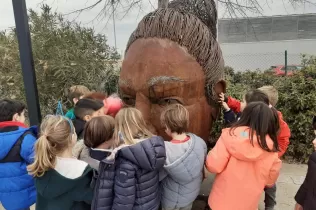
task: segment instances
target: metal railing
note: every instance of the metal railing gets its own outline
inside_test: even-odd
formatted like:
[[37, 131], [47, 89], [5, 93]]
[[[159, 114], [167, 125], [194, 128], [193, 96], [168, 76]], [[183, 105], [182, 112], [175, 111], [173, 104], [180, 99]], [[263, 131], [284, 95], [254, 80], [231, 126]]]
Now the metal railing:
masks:
[[272, 67], [278, 67], [282, 66], [283, 70], [287, 71], [292, 66], [296, 66], [301, 65], [302, 56], [299, 54], [294, 54], [288, 53], [286, 49], [283, 53], [266, 53], [246, 54], [224, 55], [224, 57], [225, 65], [231, 67], [236, 71], [259, 70], [257, 69], [264, 71], [269, 69]]

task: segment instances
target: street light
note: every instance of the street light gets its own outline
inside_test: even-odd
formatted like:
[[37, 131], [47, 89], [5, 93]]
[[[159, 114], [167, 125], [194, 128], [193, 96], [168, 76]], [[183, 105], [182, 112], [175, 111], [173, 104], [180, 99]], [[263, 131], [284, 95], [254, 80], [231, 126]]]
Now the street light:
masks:
[[33, 58], [31, 41], [29, 28], [28, 21], [27, 10], [25, 0], [12, 0], [15, 19], [16, 27], [16, 32], [18, 40], [19, 46], [20, 58], [23, 78], [25, 90], [28, 109], [29, 119], [31, 125], [38, 125], [41, 121], [41, 117], [37, 86], [36, 81], [36, 77]]

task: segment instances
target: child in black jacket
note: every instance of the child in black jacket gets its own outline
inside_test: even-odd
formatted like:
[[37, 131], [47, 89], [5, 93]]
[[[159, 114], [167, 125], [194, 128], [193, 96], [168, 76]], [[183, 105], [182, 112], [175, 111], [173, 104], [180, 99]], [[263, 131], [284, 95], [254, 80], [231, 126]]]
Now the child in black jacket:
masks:
[[[295, 197], [295, 199], [297, 203], [295, 207], [295, 210], [312, 210], [316, 209], [316, 197], [314, 193], [314, 190], [316, 186], [316, 152], [313, 152], [308, 162], [308, 171], [305, 179], [303, 184], [302, 184]], [[313, 119], [313, 126], [315, 134], [316, 136], [316, 115]], [[316, 137], [313, 142], [313, 144], [316, 151]]]

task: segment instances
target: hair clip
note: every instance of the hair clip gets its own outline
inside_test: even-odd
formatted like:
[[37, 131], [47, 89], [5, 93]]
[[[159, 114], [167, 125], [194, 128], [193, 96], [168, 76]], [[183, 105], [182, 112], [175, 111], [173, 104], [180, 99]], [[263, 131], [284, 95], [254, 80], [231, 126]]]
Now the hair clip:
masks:
[[69, 125], [71, 130], [71, 134], [75, 133], [74, 132], [74, 128], [72, 123], [70, 119], [66, 117], [63, 116], [63, 119], [64, 117], [67, 121]]
[[119, 130], [118, 134], [120, 142], [120, 143], [124, 143], [124, 139], [122, 134]]

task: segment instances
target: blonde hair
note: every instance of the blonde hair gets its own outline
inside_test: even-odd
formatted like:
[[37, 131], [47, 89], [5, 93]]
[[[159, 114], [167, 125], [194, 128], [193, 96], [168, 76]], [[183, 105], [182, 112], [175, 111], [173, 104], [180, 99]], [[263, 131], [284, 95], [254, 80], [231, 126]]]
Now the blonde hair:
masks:
[[140, 139], [149, 138], [153, 136], [153, 134], [148, 130], [144, 119], [140, 111], [135, 108], [124, 108], [119, 111], [115, 118], [116, 122], [115, 124], [115, 128], [114, 137], [117, 145], [120, 145], [122, 140], [123, 142], [124, 140], [124, 144], [131, 145], [136, 144], [137, 140], [135, 139]]
[[279, 95], [278, 96], [278, 91], [275, 87], [271, 86], [264, 86], [260, 88], [258, 88], [258, 89], [263, 92], [268, 96], [270, 104], [274, 107], [277, 104]]
[[188, 132], [189, 124], [189, 113], [187, 109], [182, 105], [178, 104], [174, 104], [166, 107], [166, 109], [162, 112], [161, 117], [161, 122], [162, 126], [169, 128], [172, 133], [174, 132], [178, 134], [180, 134]]
[[35, 159], [33, 163], [27, 167], [29, 173], [35, 177], [39, 177], [43, 176], [45, 172], [49, 170], [54, 168], [56, 163], [56, 156], [62, 152], [68, 149], [71, 144], [74, 132], [74, 128], [71, 121], [64, 117], [60, 116], [51, 116], [46, 117], [43, 121], [40, 128], [40, 136], [35, 145]]
[[69, 88], [69, 95], [68, 93], [69, 100], [74, 101], [72, 100], [76, 98], [79, 99], [81, 97], [86, 95], [90, 93], [90, 91], [86, 86], [80, 85], [76, 85]]

